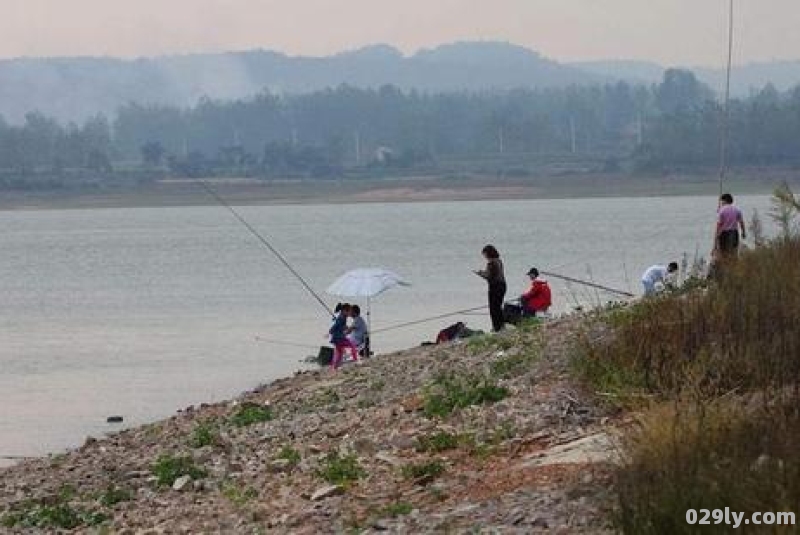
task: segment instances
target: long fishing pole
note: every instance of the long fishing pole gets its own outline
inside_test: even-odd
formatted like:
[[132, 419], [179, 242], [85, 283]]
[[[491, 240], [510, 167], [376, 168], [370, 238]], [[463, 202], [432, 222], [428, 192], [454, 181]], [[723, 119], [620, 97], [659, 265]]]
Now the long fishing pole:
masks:
[[412, 326], [450, 317], [469, 313], [488, 308], [488, 304], [483, 306], [466, 309], [418, 320], [393, 325], [372, 331], [374, 333], [378, 333], [390, 331]]
[[728, 35], [727, 62], [725, 94], [721, 122], [720, 145], [719, 195], [721, 196], [724, 192], [724, 184], [727, 168], [727, 148], [729, 131], [730, 111], [730, 91], [731, 81], [732, 61], [734, 42], [734, 0], [729, 0]]
[[265, 246], [270, 250], [273, 254], [289, 271], [294, 277], [298, 279], [305, 289], [310, 293], [329, 315], [333, 316], [333, 311], [310, 286], [306, 281], [289, 263], [278, 250], [274, 247], [228, 203], [221, 197], [203, 180], [199, 180], [199, 182], [208, 194], [222, 206], [224, 207], [252, 234]]
[[620, 290], [606, 286], [567, 276], [545, 271], [540, 271], [544, 275], [560, 279], [573, 283], [606, 291], [607, 292], [628, 297], [634, 297], [636, 296], [632, 293]]
[[262, 343], [270, 344], [275, 345], [281, 345], [291, 347], [306, 349], [317, 349], [319, 346], [315, 346], [293, 342], [277, 340], [265, 338], [260, 336], [256, 336], [255, 341]]

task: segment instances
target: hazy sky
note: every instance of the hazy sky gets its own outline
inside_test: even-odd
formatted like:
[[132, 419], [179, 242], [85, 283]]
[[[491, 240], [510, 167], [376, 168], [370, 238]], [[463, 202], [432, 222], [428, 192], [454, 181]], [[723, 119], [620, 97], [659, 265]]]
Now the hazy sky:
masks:
[[[725, 16], [729, 0], [0, 0], [0, 57], [83, 55], [142, 56], [159, 54], [265, 48], [305, 55], [323, 55], [383, 41], [408, 52], [456, 40], [506, 40], [529, 47], [558, 60], [617, 58], [650, 59], [666, 64], [722, 66], [725, 54]], [[800, 59], [800, 0], [735, 0], [738, 8], [736, 63], [776, 59]]]

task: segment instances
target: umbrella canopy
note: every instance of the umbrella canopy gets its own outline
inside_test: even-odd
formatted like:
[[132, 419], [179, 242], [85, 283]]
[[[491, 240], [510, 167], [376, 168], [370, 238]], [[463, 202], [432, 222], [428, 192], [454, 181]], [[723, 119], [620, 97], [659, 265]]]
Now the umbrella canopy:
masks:
[[341, 297], [351, 297], [372, 298], [395, 286], [409, 286], [410, 284], [402, 279], [401, 277], [392, 271], [380, 268], [359, 268], [347, 272], [339, 278], [326, 290], [328, 294]]

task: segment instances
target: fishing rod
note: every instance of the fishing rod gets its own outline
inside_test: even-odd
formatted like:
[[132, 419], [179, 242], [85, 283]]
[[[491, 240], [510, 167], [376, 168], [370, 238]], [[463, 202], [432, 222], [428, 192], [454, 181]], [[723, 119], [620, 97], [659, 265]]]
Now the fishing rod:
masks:
[[330, 308], [314, 290], [310, 286], [302, 276], [295, 270], [278, 250], [270, 244], [270, 242], [251, 225], [228, 203], [221, 197], [203, 180], [198, 181], [208, 194], [227, 210], [274, 255], [317, 301], [329, 315], [333, 316], [333, 312]]
[[573, 283], [578, 284], [616, 294], [628, 297], [636, 297], [633, 293], [615, 289], [610, 287], [567, 276], [545, 271], [540, 271], [544, 275], [560, 279]]
[[271, 344], [276, 345], [281, 345], [305, 349], [318, 349], [318, 346], [314, 346], [293, 342], [276, 340], [264, 338], [265, 337], [255, 336], [255, 341], [263, 343]]
[[371, 331], [373, 333], [378, 333], [390, 331], [412, 326], [450, 317], [469, 313], [488, 308], [488, 305], [466, 309], [418, 320], [398, 324]]

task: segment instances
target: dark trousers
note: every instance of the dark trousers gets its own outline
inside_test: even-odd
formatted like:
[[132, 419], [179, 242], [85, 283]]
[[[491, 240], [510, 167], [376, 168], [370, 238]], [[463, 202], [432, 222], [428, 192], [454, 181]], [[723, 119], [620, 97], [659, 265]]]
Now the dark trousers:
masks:
[[506, 283], [500, 283], [498, 284], [493, 284], [489, 286], [488, 297], [489, 307], [492, 324], [492, 329], [496, 332], [501, 330], [504, 324], [503, 305], [506, 289]]
[[728, 230], [720, 233], [717, 239], [719, 251], [724, 255], [734, 255], [738, 252], [739, 242], [739, 234], [738, 230]]

